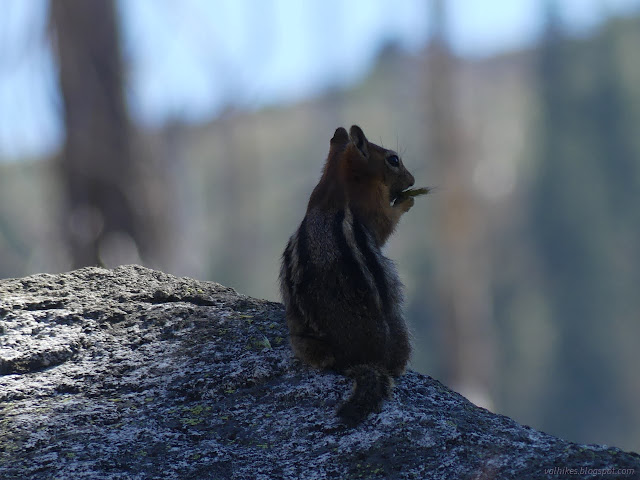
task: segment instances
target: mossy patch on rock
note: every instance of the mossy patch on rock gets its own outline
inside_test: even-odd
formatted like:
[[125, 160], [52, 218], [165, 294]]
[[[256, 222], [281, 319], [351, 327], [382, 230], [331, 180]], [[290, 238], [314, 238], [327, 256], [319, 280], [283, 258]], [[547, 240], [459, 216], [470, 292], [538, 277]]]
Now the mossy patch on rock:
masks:
[[60, 275], [42, 275], [0, 281], [0, 479], [175, 479], [474, 478], [559, 478], [550, 469], [564, 467], [636, 472], [621, 479], [640, 476], [640, 456], [604, 446], [573, 444], [521, 425], [508, 418], [477, 407], [429, 377], [411, 372], [397, 380], [393, 398], [355, 430], [342, 427], [335, 418], [335, 408], [350, 391], [350, 381], [337, 373], [312, 370], [294, 359], [287, 341], [288, 334], [281, 304], [248, 298], [218, 284], [177, 277], [137, 266], [125, 266], [114, 269], [87, 268]]

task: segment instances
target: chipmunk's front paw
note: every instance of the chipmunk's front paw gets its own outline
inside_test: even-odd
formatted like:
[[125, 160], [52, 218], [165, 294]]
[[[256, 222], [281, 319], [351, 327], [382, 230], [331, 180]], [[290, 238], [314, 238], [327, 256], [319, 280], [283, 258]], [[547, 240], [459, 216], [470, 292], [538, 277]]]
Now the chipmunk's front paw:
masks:
[[414, 198], [410, 196], [405, 196], [401, 195], [397, 197], [392, 207], [399, 210], [403, 213], [405, 213], [411, 209], [415, 202]]

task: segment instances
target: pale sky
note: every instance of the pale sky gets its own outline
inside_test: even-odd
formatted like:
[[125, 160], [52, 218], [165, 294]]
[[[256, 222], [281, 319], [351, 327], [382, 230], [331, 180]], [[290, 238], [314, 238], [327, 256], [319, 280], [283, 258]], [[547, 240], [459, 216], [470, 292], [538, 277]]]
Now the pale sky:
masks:
[[[298, 100], [321, 92], [324, 88], [356, 82], [367, 74], [380, 48], [386, 41], [394, 40], [409, 53], [419, 52], [428, 39], [428, 17], [425, 0], [120, 0], [118, 4], [124, 38], [125, 61], [128, 69], [127, 92], [131, 115], [141, 124], [156, 126], [173, 117], [199, 122], [211, 118], [227, 105], [251, 108]], [[45, 154], [60, 146], [63, 136], [59, 116], [60, 102], [46, 28], [47, 0], [0, 0], [0, 127], [0, 162], [20, 157]], [[450, 40], [459, 55], [479, 57], [535, 43], [541, 28], [541, 14], [546, 0], [448, 0]], [[639, 11], [640, 0], [558, 0], [562, 14], [569, 30], [579, 33], [598, 25], [608, 15]]]

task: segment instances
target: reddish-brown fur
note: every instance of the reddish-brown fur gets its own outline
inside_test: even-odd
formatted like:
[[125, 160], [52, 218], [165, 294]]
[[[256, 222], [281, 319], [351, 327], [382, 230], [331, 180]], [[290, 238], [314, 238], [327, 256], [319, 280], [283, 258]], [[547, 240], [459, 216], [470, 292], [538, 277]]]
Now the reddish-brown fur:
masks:
[[320, 180], [311, 195], [307, 211], [313, 208], [320, 208], [328, 211], [343, 208], [348, 205], [376, 235], [379, 246], [382, 246], [393, 232], [401, 215], [410, 209], [414, 202], [412, 198], [408, 197], [393, 205], [390, 204], [401, 191], [413, 185], [414, 179], [400, 161], [400, 174], [390, 175], [385, 161], [388, 156], [396, 154], [377, 145], [368, 142], [359, 128], [355, 126], [352, 130], [352, 136], [361, 134], [366, 146], [369, 158], [364, 158], [356, 143], [352, 142], [344, 127], [337, 129], [331, 141], [330, 151]]

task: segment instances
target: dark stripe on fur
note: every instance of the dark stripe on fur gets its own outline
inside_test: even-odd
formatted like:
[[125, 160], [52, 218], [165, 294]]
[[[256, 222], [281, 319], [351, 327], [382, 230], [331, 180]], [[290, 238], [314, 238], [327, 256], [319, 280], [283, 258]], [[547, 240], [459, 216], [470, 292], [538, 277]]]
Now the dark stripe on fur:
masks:
[[286, 308], [290, 309], [300, 319], [305, 318], [295, 298], [296, 291], [293, 284], [292, 277], [291, 255], [292, 253], [292, 240], [290, 239], [285, 250], [283, 255], [284, 273], [284, 278], [281, 279], [281, 288], [286, 289], [289, 297], [289, 301]]
[[314, 275], [313, 266], [310, 261], [310, 256], [308, 243], [307, 220], [306, 215], [299, 228], [297, 245], [298, 263], [298, 268], [302, 270], [299, 283], [297, 286], [298, 295], [303, 296], [304, 297], [310, 288], [310, 285]]
[[390, 295], [389, 288], [384, 271], [376, 255], [372, 250], [368, 241], [364, 226], [355, 216], [353, 222], [354, 236], [358, 247], [364, 256], [366, 266], [372, 274], [379, 295], [382, 303], [382, 307], [385, 312], [389, 312], [391, 307], [390, 302]]
[[291, 269], [291, 240], [289, 240], [283, 254], [284, 273], [283, 284], [283, 288], [287, 289], [289, 296], [291, 296], [293, 292], [292, 289], [292, 283], [291, 278], [292, 274]]
[[345, 217], [345, 210], [340, 210], [336, 215], [334, 219], [333, 232], [335, 238], [342, 258], [342, 265], [346, 270], [346, 276], [353, 281], [354, 287], [361, 291], [369, 290], [365, 277], [345, 237], [342, 225]]

